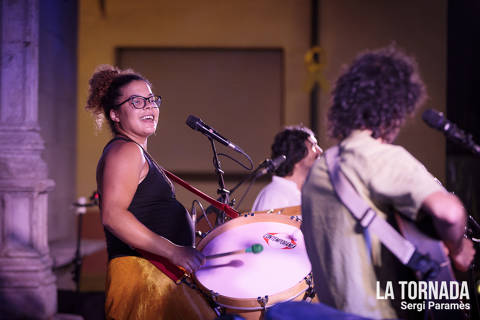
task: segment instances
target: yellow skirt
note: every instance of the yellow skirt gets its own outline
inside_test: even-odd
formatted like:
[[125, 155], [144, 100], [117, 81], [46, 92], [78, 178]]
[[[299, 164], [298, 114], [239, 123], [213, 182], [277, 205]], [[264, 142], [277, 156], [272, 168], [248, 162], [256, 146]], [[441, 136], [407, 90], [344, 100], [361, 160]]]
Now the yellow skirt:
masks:
[[216, 315], [210, 307], [200, 292], [184, 284], [176, 284], [168, 277], [147, 260], [139, 257], [128, 256], [112, 259], [108, 264], [106, 284], [106, 301], [105, 305], [106, 319], [140, 319], [144, 320], [153, 319], [215, 319]]

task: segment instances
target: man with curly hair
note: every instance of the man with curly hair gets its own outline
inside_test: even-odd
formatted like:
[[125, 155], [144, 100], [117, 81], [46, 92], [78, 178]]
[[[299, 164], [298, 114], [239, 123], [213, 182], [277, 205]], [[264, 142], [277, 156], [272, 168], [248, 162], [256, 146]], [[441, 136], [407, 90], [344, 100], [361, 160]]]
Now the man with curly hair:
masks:
[[[414, 60], [393, 46], [375, 51], [371, 51], [358, 56], [337, 81], [333, 94], [333, 102], [328, 115], [330, 135], [340, 141], [338, 158], [340, 169], [363, 199], [376, 210], [378, 217], [390, 221], [395, 211], [412, 220], [417, 218], [420, 209], [432, 218], [434, 227], [447, 248], [456, 268], [465, 271], [474, 257], [473, 243], [463, 237], [466, 218], [466, 213], [459, 199], [446, 191], [426, 169], [422, 164], [403, 148], [392, 144], [405, 120], [423, 103], [425, 95], [424, 84], [420, 78]], [[373, 234], [358, 229], [356, 220], [339, 199], [331, 184], [325, 158], [321, 157], [314, 164], [302, 188], [302, 228], [315, 282], [315, 288], [320, 301], [339, 310], [373, 319], [400, 318], [410, 319], [423, 317], [417, 310], [410, 314], [400, 308], [401, 299], [378, 299], [376, 286], [380, 284], [382, 295], [387, 280], [396, 286], [405, 274], [404, 266], [385, 248]]]
[[286, 160], [277, 168], [271, 182], [259, 192], [252, 207], [252, 211], [260, 211], [295, 206], [299, 206], [301, 201], [301, 195], [300, 191], [307, 175], [314, 162], [322, 152], [313, 133], [309, 128], [299, 125], [295, 126], [287, 126], [275, 136], [274, 141], [271, 147], [271, 158], [274, 159], [282, 155], [286, 155]]

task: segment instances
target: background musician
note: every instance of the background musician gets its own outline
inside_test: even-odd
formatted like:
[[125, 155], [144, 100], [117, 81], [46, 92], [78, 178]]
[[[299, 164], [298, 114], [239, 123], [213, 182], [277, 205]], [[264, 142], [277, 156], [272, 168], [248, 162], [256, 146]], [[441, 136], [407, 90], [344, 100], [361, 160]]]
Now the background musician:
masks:
[[275, 171], [271, 182], [260, 191], [253, 204], [252, 211], [262, 211], [266, 210], [300, 205], [301, 201], [301, 189], [309, 170], [322, 151], [318, 145], [314, 134], [309, 128], [300, 125], [286, 127], [274, 137], [274, 141], [271, 147], [271, 158], [273, 159], [285, 154], [286, 159]]

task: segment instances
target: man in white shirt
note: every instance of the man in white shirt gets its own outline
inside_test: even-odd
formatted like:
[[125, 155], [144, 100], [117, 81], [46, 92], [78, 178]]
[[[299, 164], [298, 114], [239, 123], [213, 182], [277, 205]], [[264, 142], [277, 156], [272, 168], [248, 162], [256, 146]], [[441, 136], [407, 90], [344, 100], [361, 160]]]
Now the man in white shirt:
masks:
[[308, 173], [314, 162], [323, 151], [318, 145], [313, 132], [309, 129], [303, 126], [288, 126], [276, 135], [273, 143], [271, 147], [272, 152], [270, 157], [273, 159], [282, 155], [286, 155], [286, 160], [276, 170], [271, 182], [261, 190], [257, 196], [251, 211], [262, 211], [272, 209], [296, 206], [301, 205], [301, 189]]

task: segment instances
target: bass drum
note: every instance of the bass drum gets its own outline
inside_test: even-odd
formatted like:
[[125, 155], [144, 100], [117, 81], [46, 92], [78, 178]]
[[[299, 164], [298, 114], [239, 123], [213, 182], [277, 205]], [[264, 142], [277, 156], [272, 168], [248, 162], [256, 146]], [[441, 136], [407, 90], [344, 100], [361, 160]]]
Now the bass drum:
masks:
[[306, 251], [303, 236], [300, 230], [300, 221], [297, 217], [271, 213], [256, 214], [252, 213], [238, 217], [216, 228], [200, 241], [197, 247], [204, 255], [209, 256], [217, 254], [236, 251], [248, 248], [255, 244], [262, 244], [264, 250], [259, 253], [247, 253], [233, 254], [213, 259], [208, 259], [205, 265], [194, 274], [194, 280], [199, 288], [219, 306], [223, 307], [227, 313], [236, 313], [247, 319], [262, 319], [264, 310], [277, 303], [294, 300], [302, 300], [313, 295], [313, 283], [311, 277], [311, 266]]

